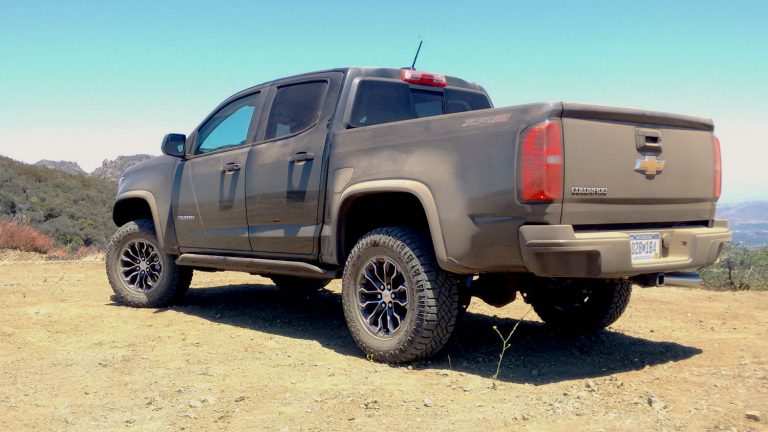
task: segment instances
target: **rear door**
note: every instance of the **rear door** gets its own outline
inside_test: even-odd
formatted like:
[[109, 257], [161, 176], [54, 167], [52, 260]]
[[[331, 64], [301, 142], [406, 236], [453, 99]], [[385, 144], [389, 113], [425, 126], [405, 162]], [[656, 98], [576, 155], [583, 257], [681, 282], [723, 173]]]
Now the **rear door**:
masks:
[[624, 224], [628, 225], [709, 221], [714, 216], [714, 158], [712, 126], [709, 120], [666, 114], [598, 107], [565, 105], [563, 124], [565, 172], [562, 223], [574, 225]]
[[246, 165], [250, 147], [256, 134], [256, 126], [264, 99], [263, 93], [259, 91], [233, 101], [215, 112], [189, 139], [192, 141], [186, 161], [182, 161], [181, 173], [174, 188], [177, 192], [174, 209], [177, 238], [180, 247], [188, 251], [192, 249], [250, 251], [245, 203]]
[[287, 256], [307, 256], [316, 254], [321, 224], [320, 212], [323, 198], [325, 155], [331, 118], [334, 112], [343, 75], [340, 71], [302, 76], [277, 83], [272, 88], [260, 143], [252, 147], [248, 158], [246, 186], [247, 200], [246, 206], [251, 249], [266, 255]]

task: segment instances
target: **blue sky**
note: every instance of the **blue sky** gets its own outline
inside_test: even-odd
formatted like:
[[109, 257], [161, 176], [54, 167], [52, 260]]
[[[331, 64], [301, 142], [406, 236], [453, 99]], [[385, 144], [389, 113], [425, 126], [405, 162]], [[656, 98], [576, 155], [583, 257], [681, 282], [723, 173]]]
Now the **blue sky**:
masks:
[[768, 197], [768, 138], [764, 129], [768, 121], [768, 1], [590, 1], [380, 2], [230, 1], [221, 3], [186, 1], [108, 1], [24, 2], [0, 0], [0, 153], [30, 163], [42, 158], [75, 160], [88, 171], [117, 154], [159, 153], [159, 141], [167, 131], [189, 132], [220, 101], [240, 89], [281, 76], [347, 65], [399, 67], [409, 65], [420, 37], [426, 41], [416, 68], [459, 76], [484, 85], [498, 106], [549, 100], [563, 100], [643, 108], [713, 117], [724, 149], [724, 202]]

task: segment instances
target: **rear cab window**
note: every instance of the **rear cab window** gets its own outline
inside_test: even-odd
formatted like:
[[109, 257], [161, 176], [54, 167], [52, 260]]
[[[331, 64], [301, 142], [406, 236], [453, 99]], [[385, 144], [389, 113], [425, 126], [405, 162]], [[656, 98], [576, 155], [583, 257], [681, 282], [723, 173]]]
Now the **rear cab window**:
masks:
[[407, 83], [390, 80], [370, 79], [364, 79], [359, 81], [351, 112], [349, 126], [354, 128], [425, 117], [491, 108], [491, 104], [487, 96], [483, 93], [469, 90], [453, 88], [432, 88], [421, 86], [413, 86]]

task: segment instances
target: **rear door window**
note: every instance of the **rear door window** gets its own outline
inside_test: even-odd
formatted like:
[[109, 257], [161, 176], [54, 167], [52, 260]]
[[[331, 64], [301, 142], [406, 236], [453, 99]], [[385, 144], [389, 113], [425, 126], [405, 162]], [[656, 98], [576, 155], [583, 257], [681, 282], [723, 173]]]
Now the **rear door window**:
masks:
[[265, 140], [283, 137], [301, 132], [309, 128], [316, 123], [319, 117], [328, 84], [326, 81], [315, 81], [283, 86], [278, 89], [271, 107], [266, 130]]

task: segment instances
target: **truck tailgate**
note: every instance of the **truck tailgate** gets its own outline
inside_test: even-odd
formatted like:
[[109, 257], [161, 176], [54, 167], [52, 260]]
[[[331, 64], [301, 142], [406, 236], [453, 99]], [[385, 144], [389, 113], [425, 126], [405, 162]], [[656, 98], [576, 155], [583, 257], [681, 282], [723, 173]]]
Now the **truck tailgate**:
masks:
[[565, 103], [563, 107], [563, 128], [565, 169], [562, 223], [570, 225], [622, 225], [642, 227], [636, 224], [672, 224], [713, 220], [715, 206], [714, 191], [714, 155], [712, 139], [713, 126], [710, 120], [669, 114]]

